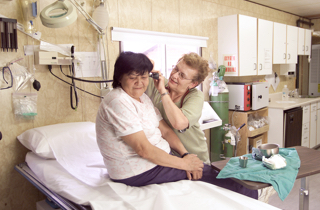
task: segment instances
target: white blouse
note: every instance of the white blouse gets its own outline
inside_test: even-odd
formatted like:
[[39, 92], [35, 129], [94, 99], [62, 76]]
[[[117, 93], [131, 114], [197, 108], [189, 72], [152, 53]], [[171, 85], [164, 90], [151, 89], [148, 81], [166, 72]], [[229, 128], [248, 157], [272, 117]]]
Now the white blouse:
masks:
[[151, 144], [169, 153], [170, 149], [168, 142], [161, 137], [161, 133], [159, 129], [159, 121], [163, 119], [158, 109], [154, 107], [149, 97], [144, 94], [140, 97], [141, 103], [129, 96], [122, 88], [114, 88], [103, 100], [100, 105], [96, 119], [96, 126], [97, 142], [99, 147], [109, 174], [112, 179], [126, 179], [138, 175], [155, 167], [155, 164], [141, 157], [128, 145], [121, 139], [121, 136], [126, 136], [143, 130], [147, 138]]

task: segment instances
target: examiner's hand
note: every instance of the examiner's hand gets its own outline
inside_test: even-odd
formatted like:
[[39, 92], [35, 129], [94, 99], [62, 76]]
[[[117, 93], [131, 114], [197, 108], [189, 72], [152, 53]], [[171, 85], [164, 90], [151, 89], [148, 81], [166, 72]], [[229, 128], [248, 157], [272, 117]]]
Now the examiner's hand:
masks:
[[164, 85], [165, 80], [163, 75], [162, 74], [159, 70], [153, 70], [151, 72], [160, 74], [159, 75], [159, 79], [154, 79], [154, 84], [160, 94], [162, 94], [168, 91], [165, 88], [165, 83]]
[[158, 73], [159, 75], [159, 79], [154, 79], [154, 84], [160, 94], [162, 94], [166, 92], [167, 90], [165, 88], [164, 80], [164, 76], [162, 74], [159, 70], [155, 70], [154, 68], [155, 64], [153, 60], [149, 58], [149, 59], [153, 65], [153, 68], [151, 72], [154, 73]]
[[202, 161], [196, 156], [198, 155], [193, 154], [189, 154], [185, 156], [184, 156], [183, 160], [185, 160], [186, 165], [186, 169], [184, 170], [189, 171], [200, 171], [202, 172], [204, 165]]

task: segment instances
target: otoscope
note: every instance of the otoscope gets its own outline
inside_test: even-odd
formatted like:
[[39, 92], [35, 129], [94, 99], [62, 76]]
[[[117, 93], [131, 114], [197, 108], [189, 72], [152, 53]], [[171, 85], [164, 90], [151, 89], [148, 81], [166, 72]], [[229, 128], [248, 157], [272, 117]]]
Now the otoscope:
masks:
[[159, 79], [159, 73], [155, 73], [151, 72], [149, 76], [150, 77], [154, 79]]

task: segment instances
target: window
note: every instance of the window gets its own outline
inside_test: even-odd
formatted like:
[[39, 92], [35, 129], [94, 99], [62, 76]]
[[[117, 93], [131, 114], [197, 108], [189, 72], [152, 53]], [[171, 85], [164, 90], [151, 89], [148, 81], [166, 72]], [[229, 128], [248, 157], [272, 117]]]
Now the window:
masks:
[[[116, 41], [120, 41], [120, 48], [121, 52], [126, 51], [130, 51], [134, 52], [143, 53], [147, 55], [150, 59], [154, 60], [155, 64], [155, 69], [160, 70], [163, 75], [167, 78], [169, 78], [173, 66], [177, 63], [178, 59], [182, 57], [182, 55], [187, 53], [194, 52], [201, 56], [201, 47], [207, 47], [206, 43], [207, 37], [192, 36], [176, 34], [148, 31], [129, 29], [120, 28], [112, 27], [112, 40]], [[198, 86], [200, 90], [203, 88]]]
[[182, 55], [187, 53], [194, 52], [200, 55], [201, 47], [187, 46], [174, 45], [158, 44], [152, 44], [148, 43], [138, 42], [123, 41], [121, 44], [121, 52], [126, 51], [130, 51], [138, 53], [142, 53], [146, 55], [155, 62], [155, 69], [160, 70], [163, 75], [168, 79], [170, 75], [173, 67], [177, 63], [178, 59], [182, 57]]
[[130, 51], [138, 53], [142, 53], [146, 55], [155, 62], [155, 69], [160, 70], [163, 75], [167, 75], [164, 73], [166, 72], [165, 67], [165, 45], [163, 44], [155, 44], [140, 42], [122, 41], [120, 47], [121, 52], [128, 51]]

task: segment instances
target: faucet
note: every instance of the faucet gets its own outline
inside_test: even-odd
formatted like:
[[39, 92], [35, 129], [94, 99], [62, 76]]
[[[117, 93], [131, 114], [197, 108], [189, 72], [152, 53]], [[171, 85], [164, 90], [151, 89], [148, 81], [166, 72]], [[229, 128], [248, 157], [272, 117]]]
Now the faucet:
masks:
[[288, 93], [288, 96], [294, 98], [298, 98], [299, 97], [298, 90], [296, 89], [293, 90]]

